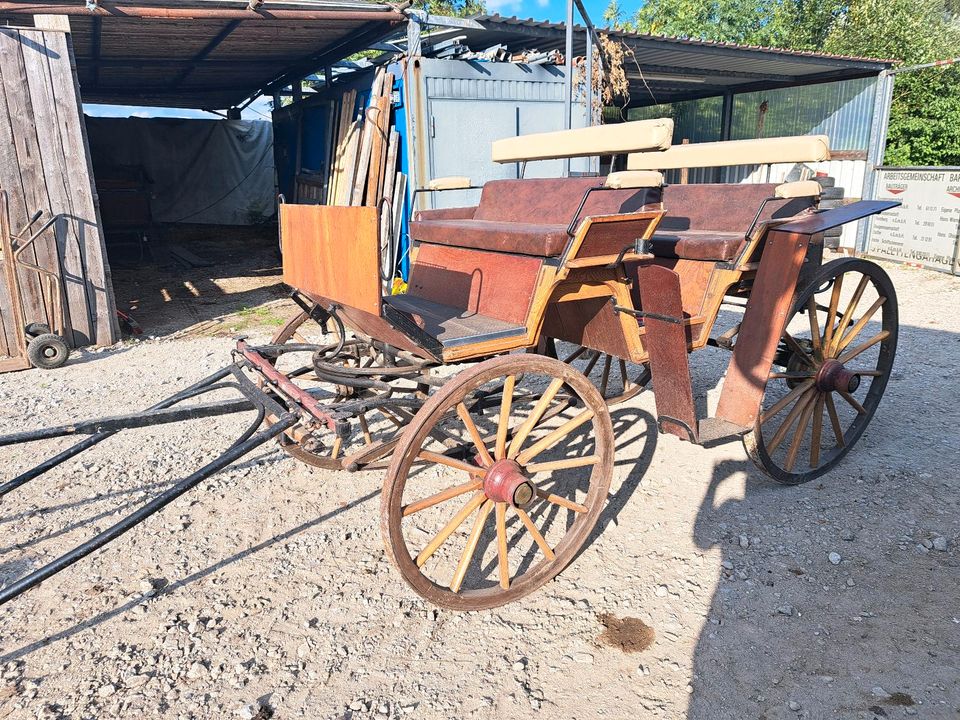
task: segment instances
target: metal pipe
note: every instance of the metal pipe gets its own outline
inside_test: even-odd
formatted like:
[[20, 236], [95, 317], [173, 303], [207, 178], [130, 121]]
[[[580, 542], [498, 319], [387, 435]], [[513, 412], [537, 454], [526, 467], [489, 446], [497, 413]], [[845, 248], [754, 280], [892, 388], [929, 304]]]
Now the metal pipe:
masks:
[[[883, 71], [878, 77], [867, 159], [860, 199], [867, 200], [875, 199], [878, 174], [877, 168], [882, 165], [888, 131], [895, 77], [890, 71]], [[856, 234], [855, 249], [857, 253], [866, 253], [872, 219], [860, 221]]]
[[401, 22], [405, 20], [404, 14], [389, 10], [372, 9], [368, 11], [266, 9], [262, 7], [256, 10], [208, 7], [204, 8], [133, 6], [112, 2], [101, 2], [93, 12], [83, 4], [65, 3], [37, 3], [27, 4], [5, 0], [0, 3], [0, 12], [7, 14], [32, 15], [39, 13], [45, 14], [127, 19], [212, 19], [266, 21], [307, 20], [364, 21], [371, 20]]
[[[574, 11], [574, 0], [567, 0], [566, 6], [565, 59], [564, 117], [564, 129], [571, 129], [572, 115], [573, 62], [573, 33]], [[564, 162], [564, 176], [570, 176], [570, 159], [566, 158]]]
[[0, 436], [0, 447], [5, 446], [77, 434], [92, 434], [138, 428], [216, 416], [255, 409], [253, 404], [245, 398], [209, 403], [205, 403], [179, 408], [167, 408], [150, 411], [100, 418], [71, 424]]
[[298, 415], [288, 413], [278, 419], [276, 423], [239, 444], [234, 445], [217, 458], [184, 479], [132, 514], [67, 553], [0, 591], [0, 605], [2, 605], [94, 552], [131, 529], [209, 477], [249, 452], [285, 431], [298, 421]]
[[[0, 497], [19, 487], [85, 450], [113, 436], [117, 431], [105, 431], [93, 435], [70, 447], [0, 486]], [[232, 368], [228, 367], [220, 370], [177, 393], [148, 408], [148, 411], [167, 407], [205, 391], [206, 387], [218, 381], [231, 374]]]

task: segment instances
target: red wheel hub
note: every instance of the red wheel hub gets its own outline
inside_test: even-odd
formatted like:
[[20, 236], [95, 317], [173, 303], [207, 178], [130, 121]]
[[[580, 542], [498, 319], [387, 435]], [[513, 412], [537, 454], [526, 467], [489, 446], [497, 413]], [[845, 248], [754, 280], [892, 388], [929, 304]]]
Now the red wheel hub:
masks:
[[494, 463], [487, 472], [483, 481], [483, 489], [487, 497], [497, 502], [505, 502], [521, 508], [531, 503], [536, 495], [536, 488], [532, 481], [524, 474], [518, 463], [510, 459], [503, 459]]
[[854, 393], [858, 388], [861, 381], [860, 375], [847, 369], [842, 363], [835, 359], [827, 359], [821, 367], [816, 376], [815, 382], [817, 389], [823, 392], [837, 392]]

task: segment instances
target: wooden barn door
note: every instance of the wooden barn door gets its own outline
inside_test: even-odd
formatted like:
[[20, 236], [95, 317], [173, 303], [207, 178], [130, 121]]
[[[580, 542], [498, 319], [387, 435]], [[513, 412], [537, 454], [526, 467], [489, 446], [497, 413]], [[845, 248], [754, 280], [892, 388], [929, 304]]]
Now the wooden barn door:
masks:
[[[11, 231], [16, 233], [38, 209], [44, 213], [33, 229], [37, 229], [53, 215], [59, 219], [25, 254], [26, 260], [60, 272], [67, 342], [75, 346], [112, 344], [119, 339], [113, 290], [105, 251], [69, 34], [64, 31], [0, 27], [0, 186], [9, 197]], [[27, 322], [51, 322], [51, 308], [45, 307], [37, 274], [23, 269], [19, 273], [22, 298]], [[0, 356], [16, 353], [15, 333], [19, 318], [14, 318], [5, 282], [0, 284]]]

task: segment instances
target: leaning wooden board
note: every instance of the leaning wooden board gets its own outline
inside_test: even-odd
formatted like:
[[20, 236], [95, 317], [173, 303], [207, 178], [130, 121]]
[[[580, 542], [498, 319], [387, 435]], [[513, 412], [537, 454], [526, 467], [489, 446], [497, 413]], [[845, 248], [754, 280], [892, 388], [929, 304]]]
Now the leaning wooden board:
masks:
[[[54, 30], [0, 28], [0, 111], [18, 119], [0, 128], [0, 184], [10, 195], [11, 226], [17, 231], [36, 210], [44, 211], [42, 222], [52, 214], [65, 218], [48, 235], [36, 241], [37, 254], [26, 257], [51, 270], [59, 270], [63, 279], [67, 341], [75, 345], [111, 344], [119, 338], [112, 284], [101, 230], [69, 34]], [[46, 321], [50, 313], [43, 303], [35, 273], [21, 272], [25, 313], [29, 321]], [[0, 355], [15, 347], [13, 334], [17, 324], [11, 314], [9, 298], [0, 297], [0, 312], [3, 316]]]

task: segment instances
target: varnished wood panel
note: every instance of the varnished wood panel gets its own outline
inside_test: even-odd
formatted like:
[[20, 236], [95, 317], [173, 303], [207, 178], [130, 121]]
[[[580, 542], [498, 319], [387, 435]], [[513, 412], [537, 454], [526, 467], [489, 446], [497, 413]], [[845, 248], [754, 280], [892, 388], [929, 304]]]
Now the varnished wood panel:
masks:
[[520, 324], [525, 322], [536, 287], [542, 259], [536, 257], [506, 254], [473, 249], [422, 243], [410, 272], [409, 293], [436, 302], [512, 323]]
[[378, 221], [376, 208], [281, 204], [280, 209], [280, 221], [283, 257], [283, 278], [287, 284], [310, 294], [324, 296], [339, 304], [379, 316], [381, 292], [379, 272]]

